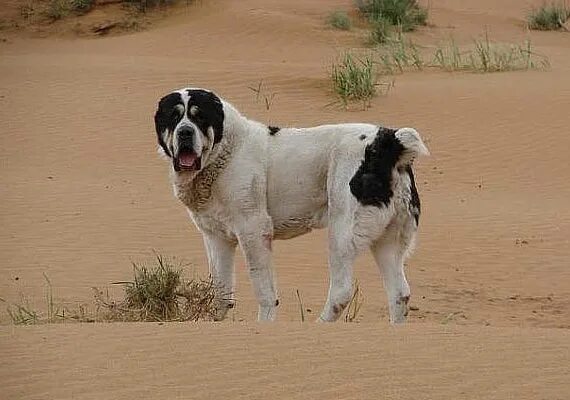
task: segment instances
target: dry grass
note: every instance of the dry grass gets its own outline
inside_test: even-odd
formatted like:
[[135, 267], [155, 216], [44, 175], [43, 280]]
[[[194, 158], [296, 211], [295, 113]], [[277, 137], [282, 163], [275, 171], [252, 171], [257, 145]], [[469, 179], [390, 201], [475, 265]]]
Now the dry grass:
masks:
[[328, 16], [326, 21], [328, 25], [336, 29], [343, 30], [350, 30], [352, 26], [352, 22], [350, 18], [346, 12], [337, 10], [333, 12]]
[[[182, 265], [172, 262], [156, 253], [155, 261], [149, 265], [133, 264], [133, 281], [115, 283], [123, 286], [124, 297], [118, 300], [112, 299], [108, 292], [94, 288], [94, 306], [80, 305], [70, 308], [54, 300], [52, 285], [48, 277], [44, 275], [46, 283], [45, 313], [31, 306], [27, 298], [22, 294], [19, 303], [8, 303], [7, 312], [14, 325], [25, 325], [74, 321], [78, 322], [179, 321], [213, 320], [217, 315], [220, 302], [227, 294], [222, 293], [210, 278], [186, 280], [182, 277]], [[93, 313], [88, 310], [94, 308]]]
[[182, 277], [182, 265], [176, 264], [157, 253], [155, 263], [150, 265], [133, 264], [134, 280], [127, 282], [116, 282], [124, 287], [124, 299], [116, 301], [111, 299], [101, 291], [94, 288], [98, 316], [105, 321], [186, 321], [213, 320], [218, 311], [219, 300], [224, 296], [210, 278], [185, 281]]
[[353, 290], [351, 299], [347, 307], [345, 317], [345, 322], [356, 322], [357, 319], [364, 301], [364, 297], [363, 297], [359, 282], [360, 281], [356, 280], [353, 285]]
[[537, 30], [558, 30], [564, 27], [564, 25], [570, 17], [570, 8], [567, 7], [565, 3], [543, 3], [540, 7], [532, 10], [527, 17], [527, 24], [530, 29]]

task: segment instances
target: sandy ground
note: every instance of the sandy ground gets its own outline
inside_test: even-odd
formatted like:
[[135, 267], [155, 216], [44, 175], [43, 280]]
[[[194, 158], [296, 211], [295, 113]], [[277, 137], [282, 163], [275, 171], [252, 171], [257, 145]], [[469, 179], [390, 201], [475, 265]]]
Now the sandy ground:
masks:
[[[208, 0], [180, 11], [148, 32], [100, 39], [31, 39], [0, 31], [0, 79], [1, 163], [0, 298], [14, 302], [25, 292], [31, 303], [44, 308], [44, 272], [52, 282], [57, 302], [91, 302], [91, 286], [103, 287], [131, 277], [131, 262], [149, 259], [153, 249], [193, 263], [198, 273], [206, 273], [202, 240], [168, 187], [167, 165], [157, 157], [152, 118], [157, 99], [170, 89], [188, 85], [212, 88], [252, 118], [282, 126], [307, 126], [327, 122], [369, 121], [394, 126], [415, 126], [426, 139], [433, 156], [416, 164], [418, 184], [424, 207], [418, 249], [407, 265], [414, 307], [407, 327], [390, 328], [379, 275], [368, 255], [359, 260], [355, 269], [365, 297], [359, 325], [301, 326], [295, 291], [299, 290], [312, 320], [324, 303], [327, 285], [325, 232], [318, 232], [274, 246], [281, 303], [277, 325], [255, 325], [256, 307], [241, 257], [237, 259], [238, 305], [227, 323], [215, 325], [67, 325], [14, 328], [4, 313], [0, 316], [1, 382], [5, 398], [210, 398], [228, 396], [243, 398], [433, 398], [562, 399], [568, 396], [570, 329], [570, 236], [569, 177], [570, 34], [561, 32], [524, 32], [523, 19], [533, 1], [431, 1], [432, 26], [413, 35], [419, 43], [432, 44], [452, 33], [462, 44], [486, 29], [498, 40], [519, 42], [530, 36], [538, 52], [550, 57], [550, 71], [488, 74], [421, 72], [396, 76], [394, 90], [373, 100], [371, 109], [346, 111], [329, 105], [327, 67], [342, 48], [362, 46], [362, 31], [338, 32], [326, 28], [322, 21], [332, 9], [351, 6], [351, 1]], [[262, 81], [263, 95], [274, 98], [270, 109], [248, 88]]]

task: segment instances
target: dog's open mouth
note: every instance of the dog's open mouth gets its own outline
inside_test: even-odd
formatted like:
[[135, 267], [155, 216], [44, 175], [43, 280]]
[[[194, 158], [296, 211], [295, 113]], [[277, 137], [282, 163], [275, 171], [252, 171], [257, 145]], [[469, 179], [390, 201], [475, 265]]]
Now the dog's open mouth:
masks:
[[195, 152], [190, 150], [183, 150], [179, 152], [177, 159], [177, 163], [180, 170], [189, 171], [198, 171], [201, 167], [201, 160]]

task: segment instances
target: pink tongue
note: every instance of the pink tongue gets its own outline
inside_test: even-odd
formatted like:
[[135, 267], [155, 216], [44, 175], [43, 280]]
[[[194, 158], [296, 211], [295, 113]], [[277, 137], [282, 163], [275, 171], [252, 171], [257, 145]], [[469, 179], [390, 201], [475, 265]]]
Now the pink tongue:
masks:
[[192, 167], [197, 159], [197, 155], [194, 153], [184, 153], [179, 156], [179, 162], [181, 166], [186, 167]]

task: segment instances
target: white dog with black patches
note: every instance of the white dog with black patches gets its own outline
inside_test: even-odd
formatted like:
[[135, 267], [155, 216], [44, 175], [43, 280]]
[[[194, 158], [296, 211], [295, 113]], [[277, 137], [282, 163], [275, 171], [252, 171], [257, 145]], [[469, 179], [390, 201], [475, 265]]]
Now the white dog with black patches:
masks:
[[319, 317], [321, 321], [336, 321], [350, 300], [352, 287], [352, 264], [359, 253], [366, 249], [371, 250], [382, 273], [388, 298], [391, 322], [404, 322], [410, 291], [404, 272], [404, 261], [413, 247], [420, 211], [420, 204], [411, 167], [413, 160], [420, 155], [427, 155], [428, 151], [418, 133], [412, 128], [391, 129], [369, 124], [338, 124], [299, 129], [270, 127], [246, 118], [230, 104], [206, 89], [185, 88], [168, 94], [160, 100], [155, 116], [155, 123], [160, 149], [170, 160], [171, 179], [176, 197], [186, 206], [192, 219], [203, 236], [212, 277], [227, 295], [220, 302], [218, 319], [223, 319], [228, 309], [234, 306], [234, 252], [238, 244], [244, 254], [248, 270], [259, 306], [258, 320], [275, 320], [278, 303], [271, 257], [272, 239], [288, 239], [329, 226], [329, 265], [330, 281], [327, 301]]

